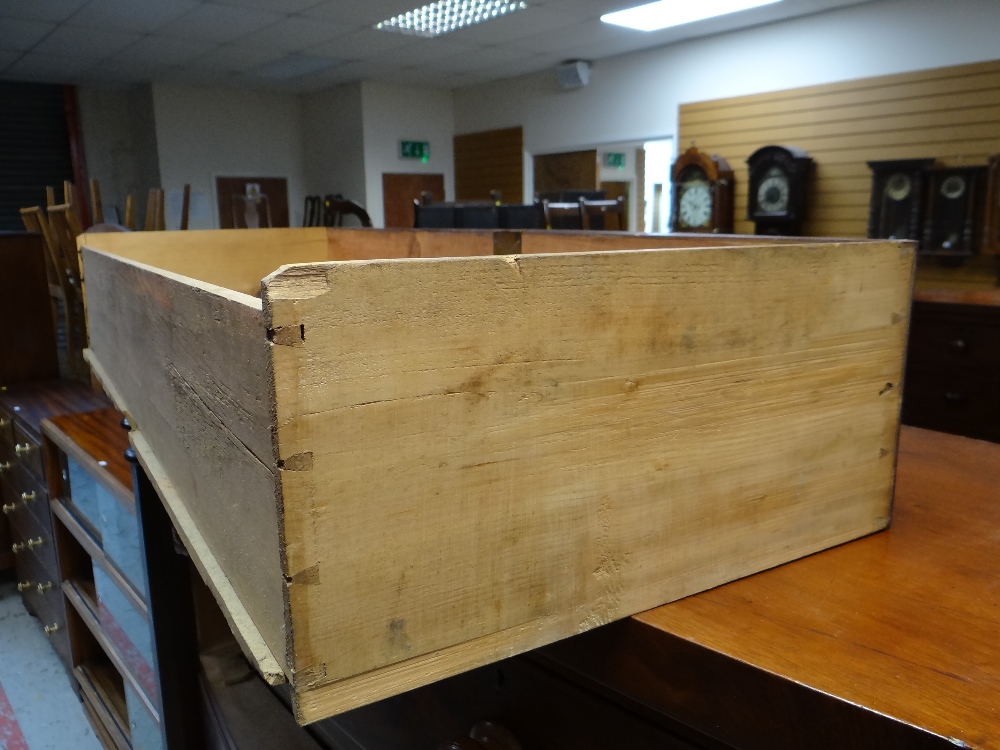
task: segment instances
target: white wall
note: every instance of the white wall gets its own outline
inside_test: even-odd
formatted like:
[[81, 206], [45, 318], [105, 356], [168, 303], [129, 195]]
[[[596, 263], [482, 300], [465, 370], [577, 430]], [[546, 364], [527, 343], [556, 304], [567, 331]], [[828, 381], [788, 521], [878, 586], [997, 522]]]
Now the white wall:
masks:
[[643, 140], [676, 135], [678, 104], [1000, 58], [1000, 0], [883, 0], [777, 23], [594, 62], [590, 87], [569, 92], [558, 91], [553, 70], [455, 92], [455, 126], [457, 134], [523, 124], [526, 150], [532, 153], [558, 152], [620, 141]]
[[[186, 87], [162, 84], [153, 84], [153, 100], [162, 187], [176, 196], [186, 182], [192, 185], [191, 229], [218, 227], [218, 212], [214, 189], [215, 176], [287, 177], [291, 226], [301, 226], [306, 182], [303, 154], [302, 106], [298, 95], [257, 91]], [[168, 229], [172, 228], [168, 209]]]
[[362, 206], [366, 205], [366, 190], [362, 112], [361, 84], [349, 84], [321, 93], [304, 96], [302, 102], [304, 163], [307, 194], [324, 195], [331, 193], [339, 193]]
[[125, 201], [127, 195], [132, 194], [136, 199], [139, 226], [144, 219], [145, 201], [149, 188], [160, 186], [160, 178], [151, 89], [148, 84], [132, 87], [107, 88], [91, 87], [78, 87], [77, 91], [88, 176], [98, 180], [106, 222], [124, 221]]
[[[444, 173], [446, 200], [454, 200], [454, 175], [453, 142], [454, 133], [453, 96], [451, 91], [404, 86], [378, 82], [365, 82], [361, 84], [364, 139], [364, 159], [366, 182], [366, 207], [375, 227], [384, 226], [384, 212], [382, 186], [382, 173]], [[398, 157], [400, 140], [426, 141], [430, 142], [430, 158], [426, 163]]]

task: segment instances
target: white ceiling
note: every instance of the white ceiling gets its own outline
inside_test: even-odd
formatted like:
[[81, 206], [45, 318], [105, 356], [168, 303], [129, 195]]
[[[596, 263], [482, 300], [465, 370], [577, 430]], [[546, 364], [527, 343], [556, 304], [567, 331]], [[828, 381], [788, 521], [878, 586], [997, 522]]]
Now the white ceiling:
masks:
[[85, 84], [124, 84], [147, 81], [314, 91], [345, 82], [368, 79], [451, 88], [468, 86], [550, 68], [563, 59], [580, 58], [593, 60], [702, 36], [814, 13], [872, 0], [786, 0], [761, 8], [652, 33], [628, 30], [599, 22], [599, 15], [638, 4], [643, 0], [527, 0], [529, 9], [429, 40], [371, 28], [373, 24], [430, 0], [0, 0], [0, 79]]

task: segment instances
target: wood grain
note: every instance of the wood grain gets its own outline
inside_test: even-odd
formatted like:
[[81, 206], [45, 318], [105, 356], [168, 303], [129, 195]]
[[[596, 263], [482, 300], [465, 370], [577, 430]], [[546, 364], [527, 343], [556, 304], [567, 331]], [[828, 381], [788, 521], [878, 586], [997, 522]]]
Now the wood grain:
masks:
[[1000, 445], [906, 427], [901, 432], [893, 523], [890, 530], [639, 615], [618, 629], [548, 649], [546, 654], [612, 688], [736, 746], [751, 748], [832, 748], [939, 747], [1000, 748], [1000, 663], [994, 641], [1000, 623], [995, 529], [1000, 525]]
[[46, 253], [42, 235], [19, 232], [0, 232], [0, 317], [4, 322], [4, 333], [0, 341], [0, 386], [59, 377], [56, 337], [46, 271]]
[[131, 491], [132, 481], [130, 465], [124, 457], [124, 452], [129, 446], [127, 433], [121, 426], [123, 414], [115, 409], [108, 408], [53, 417], [48, 420], [49, 427], [43, 422], [42, 426], [44, 434], [75, 460], [86, 465], [90, 476], [95, 477], [134, 513], [134, 499]]
[[534, 155], [534, 192], [536, 196], [542, 193], [566, 190], [596, 190], [598, 186], [599, 169], [596, 149], [584, 151]]
[[510, 128], [458, 135], [453, 140], [456, 201], [469, 200], [490, 201], [491, 191], [500, 190], [504, 203], [521, 203], [523, 198], [523, 172], [524, 166], [523, 127]]
[[272, 340], [280, 478], [299, 718], [312, 720], [505, 655], [531, 648], [884, 527], [888, 520], [913, 257], [907, 244], [880, 242], [608, 253], [337, 263], [288, 268], [264, 280], [267, 327], [292, 334]]
[[[159, 271], [85, 247], [81, 253], [87, 277], [92, 362], [96, 361], [117, 407], [128, 414], [133, 425], [150, 444], [167, 480], [181, 499], [268, 646], [280, 660], [284, 655], [284, 592], [275, 501], [275, 466], [271, 438], [271, 409], [267, 342], [259, 304], [255, 299], [215, 287], [201, 286], [165, 271]], [[188, 232], [174, 236], [184, 238], [198, 233]], [[134, 242], [144, 245], [148, 234]]]

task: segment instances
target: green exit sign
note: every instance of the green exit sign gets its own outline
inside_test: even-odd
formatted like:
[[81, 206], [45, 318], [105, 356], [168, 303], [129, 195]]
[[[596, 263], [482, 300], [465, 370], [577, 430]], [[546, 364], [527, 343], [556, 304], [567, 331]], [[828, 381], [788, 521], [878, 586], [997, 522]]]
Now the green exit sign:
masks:
[[624, 169], [626, 156], [625, 153], [617, 153], [609, 152], [605, 154], [605, 166], [611, 168]]
[[407, 159], [417, 159], [423, 162], [428, 162], [430, 154], [430, 147], [429, 142], [419, 141], [408, 141], [404, 140], [400, 142], [400, 158]]

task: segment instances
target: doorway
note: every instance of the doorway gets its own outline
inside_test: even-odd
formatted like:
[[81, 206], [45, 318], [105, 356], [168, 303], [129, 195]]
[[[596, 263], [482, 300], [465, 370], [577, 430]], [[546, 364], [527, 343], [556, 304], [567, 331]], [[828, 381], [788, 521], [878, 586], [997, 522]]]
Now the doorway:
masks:
[[674, 149], [673, 138], [648, 141], [643, 144], [644, 160], [644, 195], [647, 196], [644, 211], [644, 224], [647, 232], [660, 233], [669, 231], [670, 223], [671, 170], [674, 158]]
[[413, 228], [415, 220], [413, 206], [414, 200], [420, 200], [423, 192], [430, 193], [434, 202], [444, 202], [444, 174], [382, 173], [384, 212], [384, 228]]

